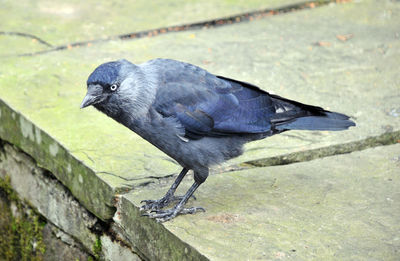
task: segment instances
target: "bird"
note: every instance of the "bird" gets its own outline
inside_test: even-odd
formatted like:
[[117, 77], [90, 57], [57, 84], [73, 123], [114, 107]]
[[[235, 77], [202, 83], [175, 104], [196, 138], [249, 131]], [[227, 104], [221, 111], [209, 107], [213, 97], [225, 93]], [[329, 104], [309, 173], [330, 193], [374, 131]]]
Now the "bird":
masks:
[[[171, 59], [156, 58], [140, 64], [135, 64], [123, 59], [104, 63], [98, 66], [89, 76], [87, 82], [87, 92], [79, 108], [91, 106], [125, 126], [149, 142], [172, 158], [182, 166], [182, 170], [164, 196], [157, 200], [142, 200], [141, 205], [142, 215], [164, 222], [172, 219], [181, 214], [192, 214], [206, 210], [201, 207], [185, 207], [187, 202], [208, 176], [210, 167], [241, 155], [245, 143], [262, 139], [291, 130], [313, 130], [338, 131], [347, 129], [355, 124], [350, 117], [340, 113], [328, 111], [320, 107], [305, 104], [269, 93], [252, 84], [229, 78], [215, 75], [195, 65]], [[193, 170], [194, 180], [193, 184], [183, 196], [175, 196], [175, 191], [189, 170]]]

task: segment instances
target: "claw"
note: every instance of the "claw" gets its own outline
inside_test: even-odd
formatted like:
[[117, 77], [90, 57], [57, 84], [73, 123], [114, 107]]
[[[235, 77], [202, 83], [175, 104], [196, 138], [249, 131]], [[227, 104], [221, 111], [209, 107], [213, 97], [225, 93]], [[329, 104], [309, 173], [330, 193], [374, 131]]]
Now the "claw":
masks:
[[164, 222], [174, 218], [175, 217], [179, 214], [193, 214], [200, 211], [204, 212], [206, 211], [204, 208], [200, 207], [183, 208], [179, 209], [176, 205], [174, 208], [172, 208], [165, 210], [153, 210], [150, 212], [143, 213], [142, 216], [147, 216], [147, 217], [156, 219], [157, 222]]
[[[143, 200], [139, 203], [145, 203], [140, 208], [141, 211], [145, 210], [149, 210], [152, 212], [159, 210], [167, 206], [171, 203], [175, 201], [180, 201], [182, 200], [184, 196], [168, 196], [170, 197], [165, 196], [164, 197], [158, 200]], [[195, 200], [196, 200], [196, 198], [193, 194], [191, 197], [192, 198]]]
[[170, 203], [170, 197], [164, 197], [158, 200], [143, 200], [140, 202], [145, 204], [140, 207], [141, 212], [143, 210], [152, 210], [150, 211], [161, 209], [166, 206]]
[[157, 200], [143, 200], [139, 203], [146, 203], [146, 204], [155, 202]]
[[[184, 208], [184, 206], [191, 197], [196, 198], [192, 195], [201, 183], [195, 182], [189, 189], [183, 197], [177, 197], [172, 195], [175, 191], [176, 187], [172, 186], [165, 196], [159, 200], [153, 201], [155, 200], [142, 200], [146, 204], [141, 207], [141, 210], [149, 210], [141, 215], [148, 216], [149, 218], [153, 218], [157, 220], [157, 222], [164, 222], [174, 218], [179, 214], [193, 214], [199, 211], [205, 212], [205, 209], [201, 207]], [[177, 201], [175, 200], [180, 200], [173, 208], [162, 210], [162, 208], [166, 206], [173, 201]], [[180, 181], [178, 180], [177, 185]]]

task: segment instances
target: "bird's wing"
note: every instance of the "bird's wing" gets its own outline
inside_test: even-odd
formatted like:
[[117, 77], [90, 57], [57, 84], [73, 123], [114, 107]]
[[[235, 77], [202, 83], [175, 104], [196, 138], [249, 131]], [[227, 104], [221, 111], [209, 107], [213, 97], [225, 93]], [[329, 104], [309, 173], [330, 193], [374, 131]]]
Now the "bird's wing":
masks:
[[275, 114], [275, 106], [272, 99], [269, 94], [251, 85], [245, 87], [246, 83], [239, 82], [222, 77], [217, 77], [198, 67], [188, 64], [171, 60], [162, 60], [162, 65], [158, 71], [160, 87], [158, 89], [154, 105], [155, 109], [165, 117], [173, 117], [177, 119], [184, 128], [186, 137], [194, 139], [206, 136], [223, 136], [233, 134], [265, 133], [271, 130], [271, 124], [270, 120]]

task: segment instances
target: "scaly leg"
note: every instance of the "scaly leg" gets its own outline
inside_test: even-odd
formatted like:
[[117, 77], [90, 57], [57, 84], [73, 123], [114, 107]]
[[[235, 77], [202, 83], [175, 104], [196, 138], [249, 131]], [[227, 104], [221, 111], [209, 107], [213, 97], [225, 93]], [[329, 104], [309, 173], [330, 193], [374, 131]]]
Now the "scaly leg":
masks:
[[188, 200], [193, 194], [198, 187], [199, 187], [201, 183], [197, 182], [195, 182], [189, 189], [182, 199], [175, 207], [165, 210], [155, 210], [156, 213], [144, 213], [143, 216], [147, 216], [151, 218], [155, 218], [158, 222], [164, 222], [174, 218], [175, 217], [179, 214], [192, 214], [198, 212], [196, 211], [201, 211], [205, 212], [205, 209], [201, 207], [197, 207], [185, 208], [184, 207]]
[[158, 210], [163, 208], [164, 207], [169, 205], [172, 201], [180, 200], [184, 197], [175, 197], [174, 194], [177, 188], [187, 173], [189, 169], [185, 168], [183, 168], [183, 169], [178, 176], [170, 188], [167, 192], [161, 199], [157, 200], [142, 200], [141, 203], [146, 203], [139, 209], [144, 210]]

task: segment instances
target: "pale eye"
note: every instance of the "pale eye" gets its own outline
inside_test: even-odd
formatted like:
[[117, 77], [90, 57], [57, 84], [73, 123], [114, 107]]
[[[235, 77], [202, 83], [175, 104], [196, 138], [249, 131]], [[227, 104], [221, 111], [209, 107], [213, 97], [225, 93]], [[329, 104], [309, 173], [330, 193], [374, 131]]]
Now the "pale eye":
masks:
[[117, 84], [114, 84], [110, 86], [110, 90], [113, 91], [115, 91], [117, 88], [118, 87]]

